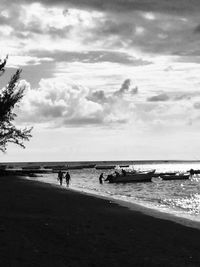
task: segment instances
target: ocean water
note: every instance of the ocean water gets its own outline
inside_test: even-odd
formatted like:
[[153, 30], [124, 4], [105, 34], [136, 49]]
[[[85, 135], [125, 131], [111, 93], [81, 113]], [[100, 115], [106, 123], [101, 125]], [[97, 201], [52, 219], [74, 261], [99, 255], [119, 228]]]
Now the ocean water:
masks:
[[[165, 181], [160, 178], [152, 178], [152, 182], [146, 183], [108, 184], [110, 183], [104, 182], [101, 186], [98, 179], [99, 175], [103, 172], [105, 177], [110, 173], [114, 172], [114, 170], [97, 170], [94, 168], [87, 168], [89, 169], [70, 170], [71, 178], [70, 188], [82, 192], [94, 194], [99, 196], [108, 197], [114, 200], [122, 200], [130, 204], [138, 204], [144, 207], [176, 216], [176, 217], [188, 219], [194, 222], [200, 222], [200, 176], [196, 175], [188, 180], [181, 180]], [[144, 170], [149, 170], [156, 169], [156, 172], [172, 172], [174, 171], [185, 172], [191, 169], [200, 169], [200, 162], [161, 162], [136, 162], [132, 164], [134, 162], [123, 162], [123, 164], [130, 164], [129, 169]], [[58, 185], [57, 177], [57, 173], [52, 173], [48, 174], [42, 174], [35, 178], [30, 178], [43, 182]], [[119, 162], [109, 162], [108, 165], [113, 164], [119, 164]], [[62, 186], [65, 189], [65, 180]], [[106, 164], [105, 162], [101, 164]]]

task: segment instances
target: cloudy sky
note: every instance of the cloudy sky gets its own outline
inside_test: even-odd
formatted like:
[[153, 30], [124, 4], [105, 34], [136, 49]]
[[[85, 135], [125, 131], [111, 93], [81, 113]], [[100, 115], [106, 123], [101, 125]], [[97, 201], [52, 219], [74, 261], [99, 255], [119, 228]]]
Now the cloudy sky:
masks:
[[26, 94], [20, 106], [16, 111], [18, 115], [16, 123], [21, 127], [34, 126], [33, 137], [24, 150], [9, 144], [7, 154], [1, 155], [2, 161], [109, 160], [164, 159], [200, 159], [200, 20], [199, 16], [200, 4], [198, 0], [90, 0], [41, 0], [36, 2], [28, 0], [0, 0], [0, 25], [1, 57], [10, 54], [2, 84], [18, 68], [23, 68], [22, 79], [19, 86], [26, 86]]

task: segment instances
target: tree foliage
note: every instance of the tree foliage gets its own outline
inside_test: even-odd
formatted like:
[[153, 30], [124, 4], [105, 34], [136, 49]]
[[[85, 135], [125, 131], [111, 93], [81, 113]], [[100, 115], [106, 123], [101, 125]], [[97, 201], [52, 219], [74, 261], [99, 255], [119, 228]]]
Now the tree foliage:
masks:
[[[16, 127], [13, 123], [17, 115], [14, 112], [14, 107], [18, 105], [20, 101], [23, 97], [25, 88], [19, 86], [19, 81], [22, 70], [18, 69], [14, 75], [11, 78], [7, 86], [3, 88], [0, 92], [0, 150], [4, 152], [6, 151], [8, 143], [13, 143], [25, 148], [24, 141], [28, 141], [31, 136], [31, 132], [32, 128], [28, 128], [20, 129]], [[0, 77], [4, 73], [5, 69], [6, 61], [7, 63], [8, 55], [0, 64]]]

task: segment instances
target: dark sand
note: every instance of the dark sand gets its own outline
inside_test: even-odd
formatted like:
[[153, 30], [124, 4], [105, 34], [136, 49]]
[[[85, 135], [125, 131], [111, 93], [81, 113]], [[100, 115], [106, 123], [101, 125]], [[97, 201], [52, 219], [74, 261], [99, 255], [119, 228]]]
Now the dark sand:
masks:
[[170, 221], [154, 218], [136, 211], [132, 211], [124, 207], [119, 206], [106, 200], [96, 198], [71, 191], [36, 182], [15, 177], [0, 177], [0, 266], [5, 267], [9, 266], [14, 267], [21, 266], [33, 267], [47, 266], [62, 267], [60, 266], [74, 267], [107, 266], [111, 267], [120, 266], [176, 266], [180, 267], [187, 266], [200, 266], [200, 231], [196, 229], [183, 226]]

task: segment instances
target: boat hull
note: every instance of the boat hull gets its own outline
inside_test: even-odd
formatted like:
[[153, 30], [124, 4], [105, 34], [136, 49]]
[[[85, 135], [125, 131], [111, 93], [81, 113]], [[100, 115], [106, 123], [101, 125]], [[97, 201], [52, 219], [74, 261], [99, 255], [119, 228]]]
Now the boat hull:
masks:
[[153, 176], [154, 172], [149, 172], [151, 173], [138, 173], [126, 174], [125, 176], [120, 174], [119, 176], [111, 176], [106, 179], [109, 183], [130, 183], [147, 182], [151, 182], [151, 180]]
[[154, 175], [155, 178], [160, 177], [167, 175], [176, 175], [176, 172], [165, 172], [157, 173], [157, 171]]
[[98, 169], [102, 170], [107, 169], [113, 169], [117, 166], [113, 165], [96, 165], [95, 168]]
[[186, 175], [161, 175], [160, 177], [164, 180], [185, 180], [190, 178], [190, 175], [188, 174]]

